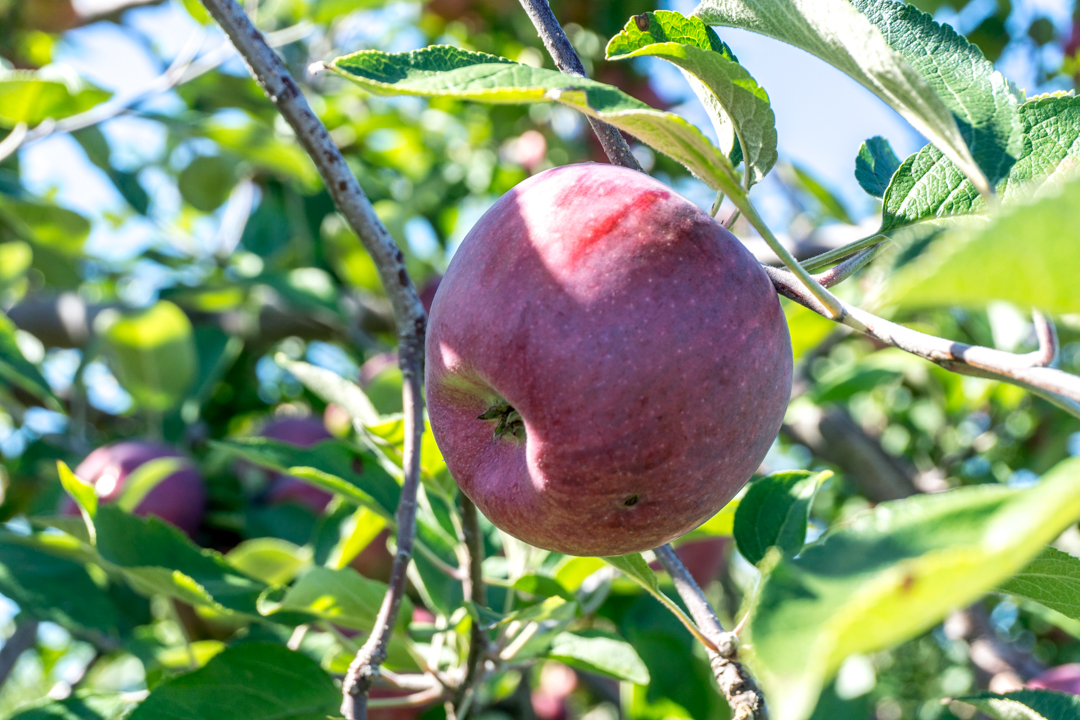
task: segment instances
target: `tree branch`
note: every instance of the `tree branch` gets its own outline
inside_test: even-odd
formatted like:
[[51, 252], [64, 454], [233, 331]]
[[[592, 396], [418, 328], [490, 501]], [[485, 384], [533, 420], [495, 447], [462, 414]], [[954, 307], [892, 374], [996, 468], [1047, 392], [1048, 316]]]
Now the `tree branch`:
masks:
[[718, 652], [707, 649], [716, 679], [733, 712], [733, 720], [767, 720], [767, 711], [763, 694], [745, 668], [735, 660], [738, 650], [738, 637], [733, 633], [724, 631], [711, 605], [672, 547], [668, 544], [653, 550], [658, 560], [671, 577], [680, 597], [686, 605], [699, 629], [716, 645]]
[[1043, 328], [1040, 337], [1043, 347], [1034, 353], [1018, 354], [952, 341], [912, 330], [840, 301], [842, 313], [839, 317], [831, 317], [822, 305], [806, 290], [795, 276], [784, 270], [763, 265], [778, 293], [821, 315], [859, 331], [884, 343], [931, 361], [950, 371], [1008, 382], [1021, 386], [1057, 405], [1071, 414], [1080, 417], [1080, 377], [1048, 366], [1047, 358], [1056, 356], [1056, 342], [1047, 318], [1040, 316], [1036, 326]]
[[[468, 575], [463, 584], [464, 599], [480, 605], [486, 605], [486, 588], [483, 581], [482, 570], [484, 555], [483, 537], [479, 524], [479, 513], [474, 503], [465, 494], [460, 494], [462, 521], [463, 544], [467, 554]], [[476, 681], [488, 648], [488, 636], [479, 622], [474, 619], [471, 624], [470, 641], [464, 676], [454, 695], [453, 704], [459, 717], [464, 717], [472, 687]]]
[[[522, 6], [528, 15], [558, 69], [563, 73], [582, 78], [588, 78], [583, 65], [561, 26], [555, 17], [546, 0], [520, 0]], [[614, 164], [640, 171], [643, 170], [618, 129], [597, 119], [589, 117], [589, 122], [610, 161]]]
[[367, 694], [387, 653], [387, 649], [404, 593], [407, 567], [411, 559], [415, 535], [416, 496], [420, 472], [420, 443], [423, 430], [423, 397], [421, 388], [426, 315], [405, 266], [403, 255], [367, 199], [329, 133], [309, 105], [287, 68], [234, 0], [203, 0], [205, 6], [229, 37], [245, 61], [251, 73], [296, 134], [296, 138], [314, 162], [338, 211], [344, 216], [375, 263], [395, 315], [399, 341], [399, 362], [403, 376], [403, 402], [406, 430], [403, 455], [404, 481], [397, 511], [397, 547], [387, 591], [369, 637], [352, 662], [344, 680], [342, 712], [347, 720], [367, 719]]
[[0, 647], [0, 688], [2, 688], [21, 655], [35, 644], [39, 624], [38, 620], [27, 615], [17, 618], [14, 632]]

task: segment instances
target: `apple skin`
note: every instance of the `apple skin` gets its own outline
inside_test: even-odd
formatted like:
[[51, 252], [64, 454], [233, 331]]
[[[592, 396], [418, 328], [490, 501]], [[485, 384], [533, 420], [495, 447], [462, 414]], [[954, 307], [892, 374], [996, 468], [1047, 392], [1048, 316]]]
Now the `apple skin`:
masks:
[[1026, 687], [1030, 689], [1042, 689], [1059, 691], [1076, 695], [1080, 695], [1080, 664], [1074, 663], [1050, 668], [1026, 683]]
[[[159, 443], [140, 440], [126, 440], [99, 447], [89, 454], [73, 471], [78, 477], [94, 486], [101, 503], [117, 502], [125, 490], [128, 477], [142, 464], [160, 458], [188, 458], [183, 452]], [[191, 461], [187, 465], [159, 482], [134, 509], [134, 514], [140, 516], [155, 516], [177, 527], [190, 536], [196, 532], [204, 516], [207, 498], [204, 481]], [[64, 497], [60, 512], [70, 515], [80, 514], [77, 505], [70, 497]]]
[[[501, 198], [477, 223], [451, 261], [432, 306], [427, 338], [426, 394], [434, 436], [459, 487], [498, 528], [535, 546], [572, 555], [609, 556], [647, 550], [671, 541], [708, 519], [737, 493], [761, 462], [780, 428], [790, 391], [793, 359], [786, 322], [773, 286], [750, 252], [708, 215], [648, 175], [610, 165], [584, 164], [551, 169], [526, 180]], [[496, 438], [497, 419], [478, 419], [502, 400], [519, 413], [524, 440], [509, 431]]]

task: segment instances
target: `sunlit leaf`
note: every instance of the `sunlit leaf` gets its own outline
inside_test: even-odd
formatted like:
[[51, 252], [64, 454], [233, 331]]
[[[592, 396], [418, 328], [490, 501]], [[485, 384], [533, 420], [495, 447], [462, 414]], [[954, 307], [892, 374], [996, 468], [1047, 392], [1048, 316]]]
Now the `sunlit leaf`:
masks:
[[606, 49], [608, 59], [615, 60], [646, 56], [659, 57], [672, 63], [680, 69], [708, 111], [723, 152], [730, 156], [737, 142], [750, 173], [750, 185], [760, 181], [777, 161], [777, 138], [774, 115], [767, 94], [741, 65], [712, 29], [695, 17], [688, 18], [672, 11], [656, 11], [634, 16], [619, 34], [612, 38]]
[[903, 56], [891, 47], [879, 29], [846, 0], [703, 0], [693, 13], [707, 24], [735, 27], [771, 37], [803, 49], [846, 73], [869, 89], [891, 106], [954, 161], [967, 176], [984, 188], [988, 188], [987, 180], [972, 157], [951, 112], [920, 74]]
[[1016, 490], [1003, 486], [976, 486], [880, 504], [872, 511], [831, 532], [792, 559], [774, 551], [765, 561], [765, 572], [748, 625], [753, 667], [778, 716], [799, 720], [810, 716], [819, 693], [847, 656], [892, 646], [931, 628], [954, 609], [969, 604], [1024, 567], [1051, 540], [1080, 517], [1080, 459], [1059, 464], [1030, 490]]
[[1002, 694], [987, 692], [955, 698], [957, 700], [973, 706], [995, 720], [1080, 720], [1080, 696], [1056, 691], [1026, 689]]
[[1080, 559], [1049, 546], [1022, 570], [1006, 581], [999, 587], [999, 591], [1019, 597], [1029, 599], [1075, 620], [1080, 620]]

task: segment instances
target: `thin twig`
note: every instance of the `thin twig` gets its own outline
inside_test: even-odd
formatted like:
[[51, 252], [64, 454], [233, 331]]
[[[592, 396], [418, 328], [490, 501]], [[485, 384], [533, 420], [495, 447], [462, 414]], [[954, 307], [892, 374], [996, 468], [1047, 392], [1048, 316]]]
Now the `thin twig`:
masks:
[[[461, 506], [463, 545], [467, 554], [468, 575], [463, 584], [463, 594], [466, 601], [471, 601], [478, 605], [486, 605], [486, 588], [482, 577], [483, 549], [483, 537], [479, 524], [479, 513], [474, 503], [462, 493], [460, 496]], [[488, 649], [488, 637], [479, 620], [473, 619], [471, 625], [470, 642], [464, 676], [454, 695], [453, 704], [460, 717], [464, 717], [466, 700], [479, 674], [478, 672]]]
[[[561, 26], [555, 17], [546, 0], [520, 0], [522, 6], [528, 15], [558, 69], [566, 74], [582, 78], [588, 78], [583, 65]], [[640, 171], [644, 171], [618, 129], [600, 120], [590, 117], [589, 122], [610, 161], [614, 164]]]
[[[1048, 366], [1046, 349], [1023, 355], [952, 341], [912, 330], [840, 301], [842, 314], [832, 319], [887, 344], [928, 360], [954, 372], [1010, 382], [1030, 390], [1074, 415], [1080, 418], [1080, 377]], [[829, 314], [792, 274], [782, 269], [763, 266], [778, 293], [829, 319]]]
[[654, 550], [658, 560], [671, 577], [680, 597], [686, 605], [699, 629], [714, 642], [717, 650], [707, 649], [716, 679], [732, 710], [734, 720], [766, 720], [767, 712], [763, 694], [745, 668], [735, 660], [738, 649], [737, 634], [724, 631], [711, 605], [698, 585], [670, 545], [664, 545]]
[[36, 641], [38, 627], [39, 623], [37, 619], [24, 615], [17, 619], [14, 632], [0, 647], [0, 687], [1, 689], [24, 651], [33, 647]]
[[350, 666], [343, 683], [342, 713], [347, 720], [367, 720], [367, 694], [387, 654], [388, 645], [404, 595], [407, 568], [412, 556], [415, 535], [416, 497], [420, 473], [420, 444], [423, 427], [423, 396], [421, 387], [426, 316], [399, 249], [369, 202], [322, 122], [317, 118], [291, 74], [235, 0], [203, 0], [209, 12], [224, 30], [249, 67], [250, 72], [295, 132], [296, 138], [314, 162], [334, 202], [373, 259], [395, 314], [399, 344], [399, 363], [403, 376], [403, 405], [405, 416], [405, 437], [403, 455], [404, 480], [396, 516], [397, 526], [396, 552], [387, 591], [370, 635]]
[[403, 708], [424, 706], [435, 702], [443, 698], [444, 692], [440, 687], [435, 687], [404, 697], [394, 698], [384, 698], [368, 700], [368, 707], [373, 709], [382, 708]]

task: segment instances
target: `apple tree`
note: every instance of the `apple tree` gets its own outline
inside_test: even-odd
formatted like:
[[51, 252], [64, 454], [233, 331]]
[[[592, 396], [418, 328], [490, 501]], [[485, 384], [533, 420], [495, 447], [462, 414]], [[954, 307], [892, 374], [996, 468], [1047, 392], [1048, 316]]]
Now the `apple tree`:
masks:
[[[0, 717], [93, 719], [450, 718], [935, 719], [1080, 717], [1080, 231], [1080, 102], [1070, 89], [1080, 73], [1080, 30], [998, 3], [873, 0], [704, 0], [697, 6], [543, 0], [254, 0], [0, 3], [0, 569]], [[781, 151], [774, 101], [790, 88], [764, 87], [728, 44], [748, 38], [822, 60], [900, 116], [926, 143], [904, 158], [882, 134], [865, 138], [848, 161], [868, 212]], [[141, 82], [133, 66], [91, 64], [127, 42], [160, 67]], [[1027, 52], [1036, 93], [1004, 75]], [[690, 89], [679, 106], [667, 83]]]

